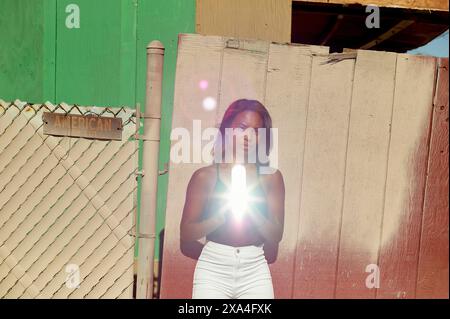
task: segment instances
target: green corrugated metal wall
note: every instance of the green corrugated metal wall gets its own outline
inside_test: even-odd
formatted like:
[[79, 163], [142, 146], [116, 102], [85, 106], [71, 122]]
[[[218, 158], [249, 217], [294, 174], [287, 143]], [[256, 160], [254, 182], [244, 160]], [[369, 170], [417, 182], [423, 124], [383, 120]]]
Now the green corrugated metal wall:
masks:
[[[164, 71], [162, 121], [160, 155], [160, 169], [169, 161], [170, 135], [178, 33], [195, 33], [195, 0], [0, 0], [0, 7], [0, 83], [0, 98], [6, 101], [18, 99], [35, 103], [49, 101], [53, 103], [65, 102], [71, 104], [106, 106], [128, 106], [133, 107], [139, 102], [143, 108], [145, 100], [146, 55], [146, 46], [151, 40], [159, 39], [166, 47]], [[157, 235], [163, 230], [167, 187], [167, 174], [159, 177]], [[70, 4], [77, 4], [80, 9], [80, 29], [68, 29], [65, 23], [67, 15], [66, 8]], [[156, 255], [159, 259], [159, 238], [156, 239]]]

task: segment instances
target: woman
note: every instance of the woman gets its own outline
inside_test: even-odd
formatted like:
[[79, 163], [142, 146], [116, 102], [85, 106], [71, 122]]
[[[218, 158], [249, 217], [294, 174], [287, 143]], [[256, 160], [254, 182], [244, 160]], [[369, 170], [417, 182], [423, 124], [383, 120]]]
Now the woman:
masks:
[[[258, 156], [255, 161], [248, 161], [252, 154], [257, 154], [262, 140], [267, 146], [265, 155], [269, 154], [271, 147], [270, 131], [272, 124], [271, 118], [265, 107], [259, 101], [242, 99], [232, 103], [225, 112], [220, 127], [215, 152], [220, 152], [213, 165], [201, 168], [194, 172], [189, 183], [180, 228], [181, 241], [191, 242], [206, 237], [206, 243], [202, 250], [195, 269], [193, 284], [193, 299], [226, 298], [255, 298], [273, 299], [274, 295], [271, 275], [263, 249], [264, 244], [276, 245], [282, 239], [284, 219], [284, 183], [281, 171], [275, 170], [270, 174], [261, 174], [262, 165]], [[231, 180], [232, 170], [238, 163], [245, 168], [248, 202], [243, 215], [239, 217], [233, 214], [229, 201], [232, 182]], [[237, 139], [235, 135], [230, 139], [225, 138], [230, 129], [254, 129], [256, 134], [249, 134], [242, 139]], [[264, 128], [266, 134], [258, 135], [259, 128]], [[232, 156], [225, 156], [227, 150], [231, 150]], [[238, 152], [239, 146], [243, 152]]]

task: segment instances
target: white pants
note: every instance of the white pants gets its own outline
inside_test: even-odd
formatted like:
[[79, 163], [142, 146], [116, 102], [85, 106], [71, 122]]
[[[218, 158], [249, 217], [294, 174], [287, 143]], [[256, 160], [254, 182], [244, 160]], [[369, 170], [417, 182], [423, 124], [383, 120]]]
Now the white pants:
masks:
[[273, 299], [274, 295], [271, 274], [266, 259], [264, 255], [263, 246], [252, 246], [234, 247], [213, 242], [209, 240], [204, 247], [196, 265], [193, 282], [193, 288], [192, 299]]

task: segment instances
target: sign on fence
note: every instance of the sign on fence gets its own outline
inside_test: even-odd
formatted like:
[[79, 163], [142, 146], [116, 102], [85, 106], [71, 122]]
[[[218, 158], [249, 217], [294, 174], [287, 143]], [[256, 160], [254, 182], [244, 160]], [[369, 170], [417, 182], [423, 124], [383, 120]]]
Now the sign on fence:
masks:
[[79, 137], [108, 140], [122, 140], [122, 118], [104, 117], [93, 115], [82, 115], [44, 112], [43, 114], [43, 121], [44, 125], [43, 130], [43, 134], [49, 135]]

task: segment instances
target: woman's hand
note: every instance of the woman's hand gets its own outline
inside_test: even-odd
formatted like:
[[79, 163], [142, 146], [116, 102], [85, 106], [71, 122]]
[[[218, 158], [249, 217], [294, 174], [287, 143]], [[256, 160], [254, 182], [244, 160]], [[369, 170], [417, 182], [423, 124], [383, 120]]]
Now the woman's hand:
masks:
[[284, 228], [284, 209], [285, 191], [283, 178], [280, 172], [278, 170], [273, 174], [271, 174], [264, 177], [263, 187], [266, 192], [266, 194], [268, 217], [263, 216], [259, 211], [255, 210], [249, 211], [249, 216], [255, 225], [256, 228], [266, 241], [276, 244], [282, 240]]

